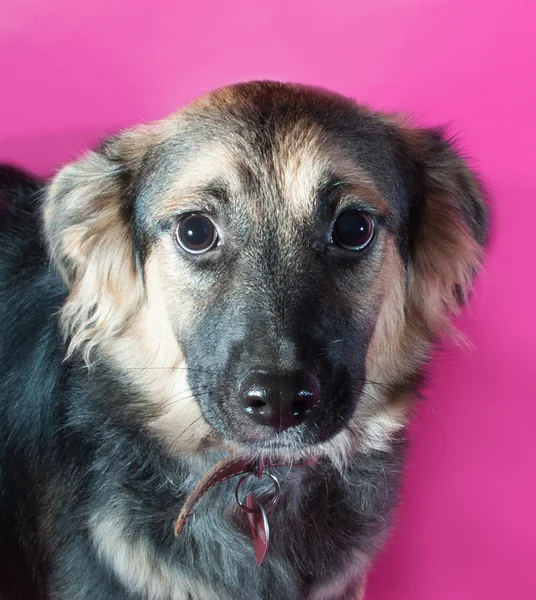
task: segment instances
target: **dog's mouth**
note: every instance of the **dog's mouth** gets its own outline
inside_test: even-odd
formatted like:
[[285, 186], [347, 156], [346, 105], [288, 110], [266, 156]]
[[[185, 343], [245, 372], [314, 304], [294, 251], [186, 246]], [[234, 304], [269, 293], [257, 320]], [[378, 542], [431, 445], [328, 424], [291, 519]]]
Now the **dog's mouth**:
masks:
[[276, 458], [287, 457], [291, 455], [296, 457], [313, 456], [318, 452], [318, 446], [332, 438], [334, 436], [328, 436], [318, 440], [304, 441], [304, 435], [300, 435], [297, 431], [295, 435], [291, 436], [287, 433], [279, 434], [275, 434], [269, 437], [267, 433], [265, 439], [254, 438], [253, 436], [223, 436], [224, 444], [233, 452], [240, 454], [249, 454], [267, 458], [271, 457]]

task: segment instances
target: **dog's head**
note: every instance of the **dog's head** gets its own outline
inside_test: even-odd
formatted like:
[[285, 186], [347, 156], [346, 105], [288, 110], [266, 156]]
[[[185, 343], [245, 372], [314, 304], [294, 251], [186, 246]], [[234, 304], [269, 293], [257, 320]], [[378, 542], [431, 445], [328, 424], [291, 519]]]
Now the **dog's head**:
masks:
[[394, 431], [402, 426], [430, 348], [451, 313], [464, 303], [480, 263], [487, 230], [487, 210], [475, 176], [439, 130], [417, 129], [392, 116], [372, 112], [340, 96], [300, 86], [263, 82], [231, 86], [208, 95], [165, 121], [118, 135], [79, 161], [64, 168], [48, 186], [44, 224], [52, 253], [71, 291], [61, 314], [71, 349], [110, 364], [150, 410], [146, 423], [178, 448], [199, 449], [211, 440], [255, 449], [383, 448]]

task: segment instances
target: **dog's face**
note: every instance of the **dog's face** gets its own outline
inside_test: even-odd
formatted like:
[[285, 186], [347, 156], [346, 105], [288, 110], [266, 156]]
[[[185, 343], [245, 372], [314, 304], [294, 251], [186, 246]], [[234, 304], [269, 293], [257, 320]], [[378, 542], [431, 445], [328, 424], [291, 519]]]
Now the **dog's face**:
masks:
[[256, 449], [340, 449], [384, 447], [393, 431], [401, 426], [431, 345], [449, 315], [465, 298], [480, 262], [486, 231], [486, 209], [473, 174], [437, 131], [415, 130], [388, 116], [370, 112], [337, 95], [301, 87], [269, 83], [251, 83], [218, 90], [164, 122], [115, 137], [89, 156], [61, 171], [49, 188], [45, 210], [46, 230], [53, 254], [71, 290], [62, 316], [74, 351], [90, 350], [122, 372], [124, 380], [145, 398], [149, 423], [180, 449], [205, 446], [210, 440]]

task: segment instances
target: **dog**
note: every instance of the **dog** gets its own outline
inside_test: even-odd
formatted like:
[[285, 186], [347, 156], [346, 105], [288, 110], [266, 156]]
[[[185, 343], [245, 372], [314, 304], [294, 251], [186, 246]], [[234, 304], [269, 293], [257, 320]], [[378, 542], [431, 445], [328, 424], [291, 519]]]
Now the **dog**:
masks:
[[450, 317], [466, 303], [485, 252], [490, 211], [479, 180], [442, 129], [421, 129], [398, 115], [376, 112], [328, 90], [264, 81], [232, 85], [205, 95], [168, 119], [122, 132], [44, 181], [7, 165], [0, 170], [0, 508], [2, 597], [8, 600], [348, 600], [363, 596], [367, 571], [387, 533], [397, 499], [406, 445], [406, 427], [434, 345], [449, 328]]

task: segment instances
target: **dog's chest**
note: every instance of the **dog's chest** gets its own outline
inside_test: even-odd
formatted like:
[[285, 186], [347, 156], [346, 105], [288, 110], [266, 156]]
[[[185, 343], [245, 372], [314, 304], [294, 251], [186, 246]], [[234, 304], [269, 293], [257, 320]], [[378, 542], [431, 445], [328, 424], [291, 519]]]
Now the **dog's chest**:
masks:
[[340, 491], [331, 489], [323, 482], [291, 481], [282, 481], [284, 493], [280, 506], [268, 515], [271, 532], [269, 553], [262, 567], [256, 564], [253, 546], [245, 516], [237, 506], [234, 497], [234, 483], [227, 482], [205, 496], [178, 541], [172, 534], [173, 521], [163, 513], [160, 518], [147, 512], [144, 519], [139, 513], [133, 518], [128, 499], [117, 499], [104, 510], [95, 513], [91, 521], [92, 540], [102, 560], [106, 562], [126, 589], [148, 600], [202, 600], [214, 598], [240, 600], [298, 599], [317, 600], [339, 598], [326, 591], [346, 587], [360, 578], [368, 559], [357, 550], [361, 536], [355, 515], [351, 514], [351, 502], [341, 502]]

